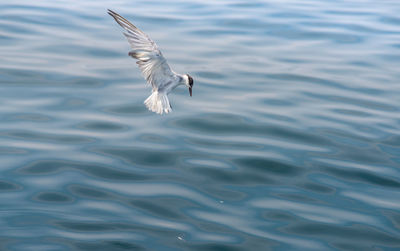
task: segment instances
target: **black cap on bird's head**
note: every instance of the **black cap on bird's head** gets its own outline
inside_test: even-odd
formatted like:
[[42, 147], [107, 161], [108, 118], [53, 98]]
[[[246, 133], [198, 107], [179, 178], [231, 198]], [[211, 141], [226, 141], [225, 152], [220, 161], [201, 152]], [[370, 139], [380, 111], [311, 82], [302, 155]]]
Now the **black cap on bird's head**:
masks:
[[192, 92], [193, 82], [193, 78], [188, 74], [186, 74], [188, 78], [189, 91], [190, 95], [191, 96], [192, 96]]

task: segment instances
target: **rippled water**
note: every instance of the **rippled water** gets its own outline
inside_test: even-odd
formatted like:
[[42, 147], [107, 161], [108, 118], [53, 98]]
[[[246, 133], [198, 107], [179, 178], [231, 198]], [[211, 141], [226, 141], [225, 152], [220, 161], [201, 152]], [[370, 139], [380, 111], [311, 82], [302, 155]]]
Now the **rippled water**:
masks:
[[[2, 0], [0, 11], [0, 155], [1, 163], [0, 190], [0, 250], [258, 250], [394, 250], [400, 248], [400, 16], [400, 3], [396, 1], [326, 1], [322, 0], [252, 1], [227, 0], [223, 1], [9, 1]], [[118, 26], [106, 12], [107, 7], [117, 11], [140, 27], [156, 41], [176, 72], [189, 73], [195, 78], [194, 96], [190, 98], [185, 87], [179, 88], [170, 96], [174, 111], [170, 115], [160, 116], [146, 110], [143, 102], [150, 92], [133, 60], [126, 55], [130, 48]]]

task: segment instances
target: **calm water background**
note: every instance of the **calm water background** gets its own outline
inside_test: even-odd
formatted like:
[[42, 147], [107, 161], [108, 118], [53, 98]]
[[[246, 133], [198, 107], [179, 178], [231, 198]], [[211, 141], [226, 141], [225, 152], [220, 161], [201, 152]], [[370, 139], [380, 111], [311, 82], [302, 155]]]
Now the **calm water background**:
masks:
[[[311, 250], [399, 250], [400, 244], [400, 1], [335, 1], [313, 0], [271, 1], [49, 1], [2, 1], [0, 11], [0, 167], [0, 250], [7, 250]], [[143, 102], [150, 92], [133, 60], [127, 56], [129, 47], [118, 26], [106, 12], [107, 7], [115, 10], [136, 24], [156, 41], [171, 65], [178, 72], [189, 73], [195, 78], [194, 95], [191, 99], [186, 88], [179, 88], [170, 97], [175, 112], [167, 116], [160, 116], [146, 110]]]

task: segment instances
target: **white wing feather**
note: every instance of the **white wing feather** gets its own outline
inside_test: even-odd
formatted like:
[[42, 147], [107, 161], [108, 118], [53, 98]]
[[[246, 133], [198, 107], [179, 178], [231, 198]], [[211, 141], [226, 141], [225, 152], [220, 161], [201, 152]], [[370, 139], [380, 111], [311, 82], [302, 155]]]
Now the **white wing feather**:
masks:
[[123, 33], [127, 38], [130, 44], [132, 49], [129, 53], [129, 55], [138, 60], [137, 63], [143, 75], [149, 84], [151, 84], [153, 91], [163, 91], [163, 86], [172, 80], [174, 75], [166, 60], [163, 56], [161, 52], [158, 48], [155, 42], [151, 39], [143, 32], [134, 25], [124, 18], [118, 14], [108, 9], [108, 13], [112, 16], [118, 24], [127, 31]]

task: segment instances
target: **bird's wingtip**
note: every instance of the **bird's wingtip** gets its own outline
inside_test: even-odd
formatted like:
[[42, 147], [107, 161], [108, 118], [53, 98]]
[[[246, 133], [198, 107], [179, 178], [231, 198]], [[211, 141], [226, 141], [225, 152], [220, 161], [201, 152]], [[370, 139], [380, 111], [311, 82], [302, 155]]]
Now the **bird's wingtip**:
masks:
[[107, 9], [107, 13], [112, 16], [114, 16], [116, 13], [110, 9]]

